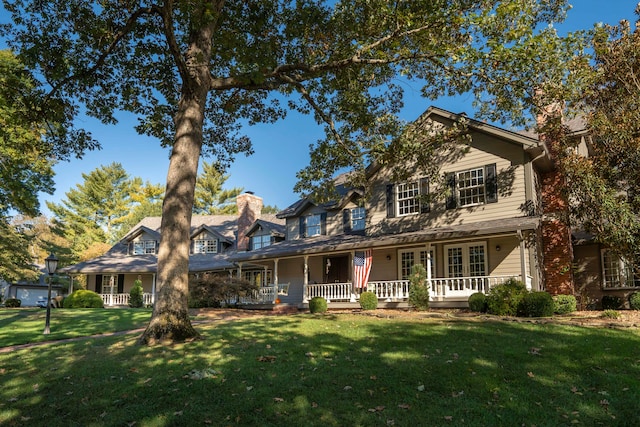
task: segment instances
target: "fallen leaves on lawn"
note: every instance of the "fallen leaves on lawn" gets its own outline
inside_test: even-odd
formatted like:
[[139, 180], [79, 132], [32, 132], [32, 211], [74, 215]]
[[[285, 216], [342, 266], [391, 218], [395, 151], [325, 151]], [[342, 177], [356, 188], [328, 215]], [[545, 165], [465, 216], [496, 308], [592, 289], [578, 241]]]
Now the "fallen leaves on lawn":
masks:
[[276, 356], [268, 355], [266, 356], [262, 355], [257, 358], [257, 360], [261, 362], [265, 362], [274, 363], [276, 360]]
[[398, 407], [401, 409], [410, 409], [411, 407], [411, 405], [404, 403], [403, 404], [399, 404]]

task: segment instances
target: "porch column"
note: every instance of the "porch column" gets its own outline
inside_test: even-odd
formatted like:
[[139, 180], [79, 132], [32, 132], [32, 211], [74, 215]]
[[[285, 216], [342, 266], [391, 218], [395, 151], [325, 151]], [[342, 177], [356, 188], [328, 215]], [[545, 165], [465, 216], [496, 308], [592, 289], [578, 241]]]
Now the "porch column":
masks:
[[353, 303], [357, 302], [355, 284], [354, 285], [355, 271], [355, 252], [353, 249], [350, 253], [351, 277], [351, 293], [350, 302]]
[[303, 274], [303, 303], [308, 303], [307, 293], [308, 283], [308, 255], [304, 255]]
[[240, 280], [242, 277], [242, 262], [240, 262], [238, 263], [237, 278]]
[[73, 280], [74, 276], [72, 275], [70, 275], [70, 281], [68, 291], [68, 295], [70, 295], [73, 291]]
[[156, 288], [156, 273], [153, 273], [152, 276], [151, 298], [151, 302], [152, 306], [155, 302]]
[[517, 234], [519, 239], [520, 250], [520, 254], [521, 272], [522, 282], [527, 286], [527, 273], [525, 253], [526, 251], [525, 241], [523, 235], [522, 230], [517, 230]]
[[279, 259], [275, 259], [274, 262], [274, 275], [273, 280], [274, 278], [274, 284], [277, 285], [279, 284], [278, 273], [278, 265]]

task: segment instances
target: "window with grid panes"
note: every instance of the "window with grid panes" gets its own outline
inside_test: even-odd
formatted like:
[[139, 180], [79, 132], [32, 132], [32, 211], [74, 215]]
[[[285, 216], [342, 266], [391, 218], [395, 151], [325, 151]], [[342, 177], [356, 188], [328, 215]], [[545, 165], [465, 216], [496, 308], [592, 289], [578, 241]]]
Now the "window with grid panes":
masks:
[[198, 239], [194, 241], [194, 253], [198, 254], [209, 253], [217, 253], [217, 239]]
[[399, 216], [414, 214], [420, 212], [419, 189], [419, 183], [415, 181], [413, 182], [405, 183], [397, 185], [397, 211]]
[[485, 203], [485, 185], [484, 168], [472, 169], [456, 173], [458, 189], [458, 201], [460, 206], [467, 206]]
[[634, 275], [633, 266], [632, 264], [621, 258], [611, 250], [604, 250], [601, 252], [603, 276], [603, 288], [623, 288], [636, 287], [640, 286], [640, 278]]

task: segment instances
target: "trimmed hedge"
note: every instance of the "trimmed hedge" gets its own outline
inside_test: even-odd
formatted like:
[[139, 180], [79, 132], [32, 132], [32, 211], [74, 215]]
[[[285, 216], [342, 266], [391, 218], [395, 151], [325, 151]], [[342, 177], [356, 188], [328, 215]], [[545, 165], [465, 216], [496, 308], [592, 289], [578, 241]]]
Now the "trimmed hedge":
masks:
[[92, 291], [88, 290], [81, 289], [75, 291], [64, 299], [63, 304], [64, 308], [104, 308], [104, 304], [102, 299], [100, 295]]
[[409, 286], [409, 304], [417, 310], [423, 311], [429, 309], [429, 287], [427, 283], [427, 275], [425, 267], [421, 264], [415, 264], [412, 268], [412, 272], [409, 278], [410, 285]]
[[12, 308], [16, 308], [21, 306], [21, 300], [16, 298], [9, 298], [5, 300], [5, 307]]
[[484, 313], [487, 312], [487, 297], [484, 293], [480, 292], [476, 292], [469, 296], [468, 301], [469, 309], [474, 312]]
[[574, 312], [577, 310], [577, 301], [575, 296], [571, 295], [556, 295], [553, 297], [554, 303], [554, 313], [559, 314], [566, 314]]
[[313, 297], [309, 302], [309, 309], [311, 313], [324, 313], [326, 312], [328, 308], [326, 299], [322, 297]]
[[487, 297], [487, 301], [488, 313], [501, 316], [516, 316], [518, 312], [518, 307], [522, 299], [528, 292], [525, 285], [520, 281], [514, 278], [511, 278], [503, 283], [492, 288]]
[[549, 293], [542, 291], [538, 292], [533, 292], [525, 294], [520, 302], [518, 308], [518, 315], [524, 317], [549, 317], [553, 316], [555, 304], [553, 298]]
[[622, 304], [622, 300], [620, 297], [611, 295], [604, 295], [602, 298], [602, 309], [605, 310], [616, 310], [620, 308]]
[[633, 292], [629, 297], [629, 305], [631, 309], [636, 310], [640, 310], [640, 292]]
[[143, 289], [139, 280], [135, 280], [134, 284], [129, 293], [129, 307], [134, 308], [141, 308], [143, 305]]
[[360, 299], [359, 301], [361, 309], [366, 310], [374, 310], [377, 308], [378, 302], [377, 296], [373, 292], [365, 291], [360, 295]]

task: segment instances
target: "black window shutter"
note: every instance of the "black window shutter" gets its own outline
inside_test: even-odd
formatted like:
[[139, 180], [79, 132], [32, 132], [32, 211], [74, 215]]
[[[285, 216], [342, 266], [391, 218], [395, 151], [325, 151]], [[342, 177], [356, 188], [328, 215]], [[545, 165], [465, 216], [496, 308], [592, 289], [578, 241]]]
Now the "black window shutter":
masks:
[[128, 253], [129, 255], [133, 255], [134, 249], [133, 242], [129, 242], [128, 247]]
[[97, 274], [96, 276], [95, 289], [96, 293], [101, 294], [102, 292], [102, 276], [101, 274]]
[[117, 293], [124, 293], [124, 274], [119, 274], [118, 277], [118, 284]]
[[302, 238], [306, 237], [306, 217], [299, 217], [299, 237]]
[[446, 173], [445, 178], [446, 184], [451, 194], [446, 198], [446, 209], [455, 209], [457, 206], [457, 198], [456, 177], [455, 173]]
[[320, 214], [320, 226], [321, 230], [320, 234], [322, 235], [326, 235], [327, 234], [326, 225], [327, 214], [328, 213], [324, 212]]
[[344, 209], [343, 212], [343, 231], [346, 235], [347, 234], [351, 233], [352, 230], [351, 225], [351, 213], [350, 209]]
[[486, 203], [495, 203], [498, 201], [497, 180], [496, 164], [485, 165], [485, 187]]
[[420, 178], [420, 213], [430, 213], [430, 204], [428, 200], [429, 190], [429, 182], [428, 178]]
[[387, 218], [392, 218], [396, 216], [395, 211], [395, 184], [388, 184], [386, 187], [386, 202], [387, 214]]

